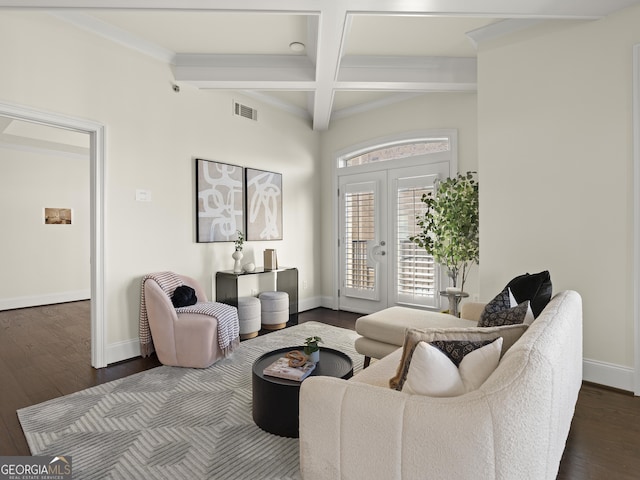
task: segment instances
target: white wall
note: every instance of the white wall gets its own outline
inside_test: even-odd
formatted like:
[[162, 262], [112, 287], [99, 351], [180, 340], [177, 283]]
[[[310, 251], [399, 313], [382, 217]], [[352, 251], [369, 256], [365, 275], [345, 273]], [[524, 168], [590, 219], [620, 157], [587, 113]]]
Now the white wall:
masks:
[[582, 295], [584, 304], [584, 350], [586, 379], [633, 391], [634, 345], [632, 269], [632, 46], [640, 41], [640, 8], [635, 7], [598, 21], [564, 25], [560, 28], [539, 27], [481, 47], [479, 54], [478, 125], [479, 165], [481, 173], [480, 210], [480, 274], [481, 296], [487, 301], [512, 277], [525, 271], [550, 270], [555, 291], [574, 289]]
[[[3, 227], [0, 237], [0, 249], [2, 253], [0, 283], [0, 309], [18, 308], [45, 304], [90, 298], [89, 236], [90, 232], [89, 195], [89, 158], [51, 155], [35, 151], [19, 150], [4, 147], [0, 150], [0, 223]], [[44, 207], [72, 209], [72, 225], [44, 225]]]
[[[197, 278], [210, 291], [213, 272], [233, 268], [233, 243], [199, 244], [195, 242], [194, 158], [198, 157], [283, 173], [284, 209], [284, 240], [273, 242], [247, 242], [243, 253], [261, 258], [263, 247], [277, 248], [281, 265], [299, 267], [300, 285], [307, 284], [309, 288], [300, 292], [301, 307], [308, 308], [319, 304], [320, 280], [320, 243], [318, 164], [319, 138], [307, 122], [272, 108], [227, 92], [201, 91], [184, 86], [179, 94], [172, 90], [173, 74], [168, 66], [75, 28], [46, 14], [0, 12], [0, 45], [12, 45], [0, 50], [0, 63], [7, 74], [0, 76], [0, 100], [100, 122], [106, 126], [105, 194], [106, 316], [107, 340], [109, 347], [109, 362], [116, 361], [133, 352], [137, 342], [140, 280], [145, 273], [162, 270], [174, 270]], [[259, 122], [231, 116], [233, 97], [259, 110]], [[146, 203], [134, 201], [136, 188], [151, 191], [152, 202]]]
[[[333, 259], [333, 247], [336, 238], [333, 203], [336, 199], [336, 192], [331, 188], [337, 151], [378, 138], [419, 130], [453, 128], [458, 130], [458, 172], [477, 171], [477, 114], [475, 93], [440, 93], [426, 95], [368, 112], [331, 122], [329, 130], [322, 133], [322, 182], [323, 186], [322, 233], [322, 286], [323, 304], [328, 307], [332, 306], [332, 299], [337, 287], [334, 282], [338, 260]], [[473, 267], [464, 290], [471, 292], [478, 292], [477, 267]]]

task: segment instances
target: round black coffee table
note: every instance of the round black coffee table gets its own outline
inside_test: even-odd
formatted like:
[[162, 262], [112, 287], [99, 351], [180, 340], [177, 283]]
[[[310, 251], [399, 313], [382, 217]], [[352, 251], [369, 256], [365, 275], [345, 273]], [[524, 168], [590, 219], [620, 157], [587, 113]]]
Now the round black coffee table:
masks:
[[[295, 381], [264, 375], [262, 370], [288, 352], [295, 350], [303, 350], [302, 346], [277, 349], [262, 355], [254, 362], [252, 370], [252, 409], [254, 422], [263, 430], [280, 436], [298, 438], [299, 434], [299, 390], [302, 382]], [[353, 365], [349, 356], [335, 349], [320, 347], [320, 360], [310, 376], [330, 376], [348, 379], [353, 375]]]

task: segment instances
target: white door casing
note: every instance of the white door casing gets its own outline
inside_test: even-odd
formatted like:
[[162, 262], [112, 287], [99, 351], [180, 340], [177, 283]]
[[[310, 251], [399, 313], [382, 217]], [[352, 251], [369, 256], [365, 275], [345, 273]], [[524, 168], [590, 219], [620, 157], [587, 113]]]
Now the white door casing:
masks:
[[90, 177], [91, 245], [90, 249], [91, 257], [91, 363], [94, 368], [102, 368], [107, 366], [105, 321], [104, 285], [105, 281], [104, 242], [104, 191], [105, 129], [104, 125], [88, 120], [55, 113], [29, 107], [0, 102], [0, 115], [20, 120], [88, 134], [90, 138]]

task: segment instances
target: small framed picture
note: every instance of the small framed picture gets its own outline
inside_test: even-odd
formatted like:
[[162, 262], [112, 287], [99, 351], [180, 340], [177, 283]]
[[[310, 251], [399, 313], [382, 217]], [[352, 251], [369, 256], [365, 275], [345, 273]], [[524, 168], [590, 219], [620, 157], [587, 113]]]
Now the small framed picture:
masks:
[[72, 209], [68, 208], [48, 208], [44, 207], [44, 223], [48, 225], [72, 225]]

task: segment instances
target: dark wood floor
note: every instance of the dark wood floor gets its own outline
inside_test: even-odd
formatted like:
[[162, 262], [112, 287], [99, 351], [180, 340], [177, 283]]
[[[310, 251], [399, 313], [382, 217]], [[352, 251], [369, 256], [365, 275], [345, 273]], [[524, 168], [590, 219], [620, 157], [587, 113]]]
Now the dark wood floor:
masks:
[[[147, 359], [137, 358], [97, 370], [90, 367], [90, 302], [75, 302], [66, 304], [0, 312], [0, 456], [30, 454], [16, 414], [17, 409], [139, 372], [160, 365], [155, 355]], [[625, 392], [616, 391], [585, 383], [580, 393], [572, 426], [557, 479], [640, 479], [640, 398]], [[320, 308], [299, 314], [299, 322], [317, 321], [353, 330], [358, 315]]]

